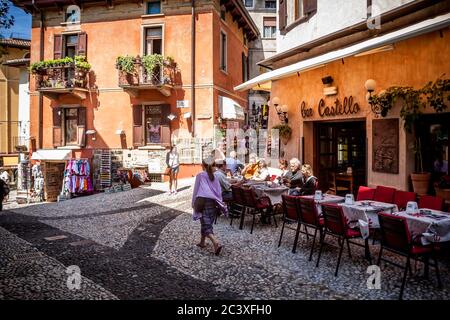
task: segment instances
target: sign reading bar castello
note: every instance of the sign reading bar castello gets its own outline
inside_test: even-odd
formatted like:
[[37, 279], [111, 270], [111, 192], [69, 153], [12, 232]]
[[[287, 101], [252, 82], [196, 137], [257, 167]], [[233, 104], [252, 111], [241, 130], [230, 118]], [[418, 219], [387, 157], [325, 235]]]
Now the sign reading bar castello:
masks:
[[[332, 105], [327, 105], [324, 99], [320, 99], [318, 106], [318, 112], [321, 117], [329, 117], [346, 115], [355, 114], [359, 112], [360, 108], [358, 103], [354, 103], [352, 96], [344, 98], [342, 103], [338, 98], [334, 101]], [[301, 110], [301, 114], [303, 118], [312, 117], [314, 113], [313, 108], [308, 108], [305, 101], [303, 101], [300, 106]]]

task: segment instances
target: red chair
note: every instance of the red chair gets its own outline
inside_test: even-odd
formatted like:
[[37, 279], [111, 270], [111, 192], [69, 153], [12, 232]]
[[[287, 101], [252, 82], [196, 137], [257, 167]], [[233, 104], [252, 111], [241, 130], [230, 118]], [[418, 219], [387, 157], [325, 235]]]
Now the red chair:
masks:
[[320, 238], [322, 238], [323, 224], [323, 218], [320, 218], [318, 214], [316, 205], [314, 200], [310, 198], [306, 198], [302, 196], [299, 196], [297, 201], [299, 201], [300, 213], [300, 221], [305, 227], [308, 236], [307, 227], [313, 228], [315, 231], [313, 237], [313, 241], [310, 253], [309, 260], [310, 262], [312, 259], [313, 251], [318, 230], [320, 234]]
[[444, 210], [444, 200], [441, 198], [436, 196], [422, 195], [424, 196], [420, 196], [418, 207], [419, 205], [419, 208], [423, 208], [442, 211]]
[[324, 217], [324, 230], [323, 235], [321, 239], [318, 259], [316, 265], [317, 268], [319, 264], [323, 246], [325, 242], [325, 238], [327, 234], [338, 238], [338, 242], [340, 246], [340, 249], [337, 264], [335, 271], [335, 276], [337, 276], [339, 268], [343, 250], [345, 241], [347, 244], [348, 254], [351, 259], [350, 243], [360, 246], [365, 247], [362, 245], [354, 242], [350, 242], [350, 239], [358, 238], [362, 237], [359, 229], [352, 229], [348, 227], [347, 220], [343, 212], [342, 206], [335, 204], [322, 204], [322, 213]]
[[394, 201], [394, 196], [396, 189], [394, 188], [381, 186], [377, 186], [375, 190], [374, 196], [373, 200], [376, 201], [387, 203], [393, 203]]
[[375, 193], [375, 189], [363, 186], [360, 186], [358, 190], [357, 199], [357, 201], [372, 200], [373, 200], [374, 195]]
[[238, 186], [232, 184], [231, 188], [233, 197], [233, 201], [230, 212], [231, 221], [230, 222], [230, 226], [232, 226], [233, 220], [236, 217], [242, 217], [243, 216], [246, 209], [245, 205], [245, 201], [242, 188]]
[[[251, 233], [252, 234], [254, 226], [255, 220], [255, 216], [258, 214], [264, 215], [270, 218], [273, 214], [272, 205], [269, 197], [263, 197], [257, 198], [255, 194], [253, 189], [249, 188], [247, 189], [242, 189], [243, 191], [245, 202], [245, 206], [248, 210], [246, 212], [251, 214], [253, 218], [252, 220]], [[277, 223], [274, 217], [275, 225], [277, 228]]]
[[[294, 196], [290, 196], [283, 193], [282, 198], [283, 224], [282, 227], [278, 247], [280, 247], [285, 227], [292, 230], [296, 230], [296, 233], [292, 251], [295, 254], [298, 241], [301, 226], [299, 201], [298, 203], [297, 198], [299, 197]], [[295, 228], [287, 226], [286, 223], [295, 223], [297, 224]]]
[[410, 192], [398, 190], [395, 192], [394, 199], [394, 204], [396, 204], [400, 211], [405, 210], [408, 202], [411, 201], [417, 201], [417, 198], [415, 193], [414, 192]]
[[434, 266], [436, 270], [436, 274], [439, 288], [442, 287], [439, 271], [436, 250], [439, 248], [432, 245], [423, 246], [423, 245], [414, 243], [408, 228], [408, 225], [405, 217], [397, 216], [386, 213], [379, 213], [378, 215], [380, 224], [381, 240], [381, 247], [377, 263], [379, 267], [381, 260], [399, 267], [403, 268], [395, 262], [382, 258], [383, 249], [395, 253], [407, 258], [406, 264], [404, 268], [404, 274], [401, 286], [399, 299], [401, 300], [402, 298], [408, 272], [411, 272], [411, 265], [410, 260], [414, 259], [418, 260], [422, 257], [425, 264], [425, 270], [428, 270], [429, 258], [432, 257], [434, 261]]

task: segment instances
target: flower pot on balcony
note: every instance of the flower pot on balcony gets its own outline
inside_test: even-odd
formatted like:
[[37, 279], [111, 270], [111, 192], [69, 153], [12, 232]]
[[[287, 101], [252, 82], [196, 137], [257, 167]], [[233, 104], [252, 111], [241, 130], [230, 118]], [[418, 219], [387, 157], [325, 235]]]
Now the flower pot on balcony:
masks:
[[419, 196], [422, 195], [426, 195], [428, 192], [431, 177], [431, 173], [423, 172], [425, 173], [411, 173], [411, 178], [413, 186], [414, 192], [418, 194]]

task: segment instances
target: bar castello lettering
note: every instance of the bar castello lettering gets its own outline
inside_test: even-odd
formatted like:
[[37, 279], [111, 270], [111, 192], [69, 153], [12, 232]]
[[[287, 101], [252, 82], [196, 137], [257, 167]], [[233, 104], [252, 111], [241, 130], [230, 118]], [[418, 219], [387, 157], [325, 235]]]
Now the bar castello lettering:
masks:
[[346, 115], [358, 113], [360, 109], [359, 105], [357, 103], [353, 103], [353, 98], [351, 95], [349, 98], [345, 97], [342, 104], [339, 99], [335, 99], [334, 105], [330, 106], [326, 106], [324, 99], [320, 100], [318, 108], [319, 114], [321, 117], [328, 116]]
[[313, 115], [313, 110], [312, 108], [308, 108], [307, 109], [306, 104], [304, 100], [301, 104], [301, 114], [303, 118], [310, 117], [314, 116]]

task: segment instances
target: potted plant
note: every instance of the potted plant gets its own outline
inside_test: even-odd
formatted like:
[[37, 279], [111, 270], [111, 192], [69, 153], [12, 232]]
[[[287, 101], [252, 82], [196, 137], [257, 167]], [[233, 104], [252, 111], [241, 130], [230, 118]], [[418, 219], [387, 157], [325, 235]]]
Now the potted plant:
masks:
[[162, 81], [161, 76], [161, 71], [164, 65], [164, 58], [162, 55], [158, 54], [152, 54], [150, 55], [146, 55], [142, 57], [142, 64], [144, 68], [147, 81], [156, 84], [161, 84]]
[[445, 175], [441, 177], [440, 182], [436, 183], [435, 186], [436, 195], [448, 201], [450, 201], [450, 177], [449, 175]]
[[292, 128], [286, 124], [280, 124], [275, 126], [271, 129], [279, 130], [279, 137], [285, 146], [290, 139], [292, 135]]
[[446, 93], [450, 91], [450, 79], [439, 79], [434, 82], [430, 82], [422, 88], [417, 90], [411, 87], [404, 87], [394, 86], [389, 88], [378, 95], [373, 96], [369, 99], [370, 103], [374, 103], [381, 106], [381, 116], [385, 117], [395, 104], [398, 99], [402, 100], [400, 115], [403, 121], [405, 131], [414, 135], [415, 141], [411, 148], [416, 156], [416, 172], [411, 174], [411, 178], [414, 190], [417, 194], [422, 195], [427, 194], [431, 177], [431, 173], [425, 172], [423, 166], [421, 142], [419, 138], [414, 134], [416, 122], [422, 113], [422, 109], [429, 105], [437, 112], [443, 112], [447, 107], [444, 101], [450, 101], [450, 95], [446, 97]]
[[119, 83], [122, 84], [127, 84], [129, 85], [134, 84], [138, 84], [138, 79], [136, 70], [135, 65], [135, 58], [127, 55], [128, 56], [121, 56], [117, 57], [116, 62], [116, 67], [119, 71]]

